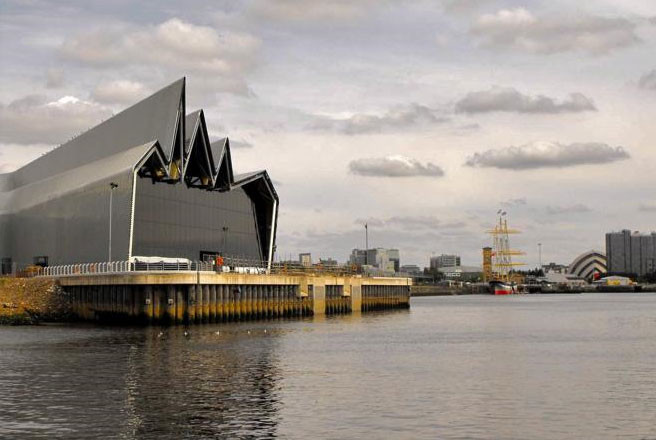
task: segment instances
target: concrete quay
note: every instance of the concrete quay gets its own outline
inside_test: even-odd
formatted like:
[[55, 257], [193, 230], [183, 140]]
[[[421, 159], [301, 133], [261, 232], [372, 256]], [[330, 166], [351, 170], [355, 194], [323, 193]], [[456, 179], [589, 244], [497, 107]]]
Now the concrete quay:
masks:
[[115, 322], [128, 321], [150, 324], [195, 324], [240, 320], [266, 319], [286, 317], [367, 312], [375, 310], [409, 307], [411, 278], [373, 278], [353, 276], [304, 275], [275, 275], [201, 272], [144, 272], [133, 272], [60, 276], [55, 279], [71, 297], [73, 313], [80, 319]]

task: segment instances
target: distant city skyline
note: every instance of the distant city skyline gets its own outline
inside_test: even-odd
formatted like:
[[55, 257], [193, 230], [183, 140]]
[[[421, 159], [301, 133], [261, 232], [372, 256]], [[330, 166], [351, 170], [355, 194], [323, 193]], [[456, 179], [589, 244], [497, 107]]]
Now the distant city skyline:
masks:
[[594, 2], [492, 0], [392, 2], [364, 0], [310, 0], [300, 9], [287, 0], [156, 2], [6, 1], [0, 15], [0, 81], [0, 173], [12, 171], [176, 79], [187, 76], [187, 112], [203, 107], [212, 139], [230, 136], [234, 162], [244, 169], [268, 169], [280, 197], [277, 248], [279, 258], [304, 252], [345, 260], [353, 248], [365, 248], [364, 223], [369, 224], [369, 247], [399, 248], [402, 263], [426, 266], [432, 253], [458, 253], [466, 265], [481, 264], [481, 248], [492, 243], [484, 231], [492, 227], [499, 207], [507, 211], [510, 224], [524, 232], [510, 239], [513, 247], [523, 250], [527, 269], [538, 266], [538, 243], [542, 243], [542, 261], [568, 264], [586, 249], [604, 249], [605, 233], [627, 228], [648, 233], [656, 229], [655, 175], [656, 103], [656, 3], [648, 0], [601, 0]]

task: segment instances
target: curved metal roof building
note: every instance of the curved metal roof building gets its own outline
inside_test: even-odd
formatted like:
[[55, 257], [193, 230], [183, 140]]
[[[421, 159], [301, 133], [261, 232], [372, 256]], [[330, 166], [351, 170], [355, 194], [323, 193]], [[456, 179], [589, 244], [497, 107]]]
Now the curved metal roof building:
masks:
[[185, 111], [185, 79], [182, 78], [120, 113], [12, 173], [0, 175], [0, 257], [4, 263], [25, 266], [45, 257], [50, 265], [127, 259], [134, 256], [178, 257], [198, 260], [207, 255], [219, 254], [271, 261], [274, 253], [278, 202], [278, 196], [266, 170], [234, 176], [231, 162], [230, 141], [226, 138], [210, 143], [203, 109], [187, 115]]
[[568, 273], [584, 278], [591, 278], [594, 272], [607, 273], [607, 262], [606, 255], [599, 251], [591, 250], [581, 254], [573, 260], [573, 261], [568, 267]]

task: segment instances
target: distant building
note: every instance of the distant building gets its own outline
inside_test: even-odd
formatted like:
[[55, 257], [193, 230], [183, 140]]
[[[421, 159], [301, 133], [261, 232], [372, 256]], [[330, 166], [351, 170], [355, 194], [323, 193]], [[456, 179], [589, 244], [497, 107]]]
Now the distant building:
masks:
[[392, 249], [377, 248], [367, 250], [353, 249], [348, 263], [360, 266], [371, 266], [384, 272], [398, 272], [400, 269], [400, 255], [398, 249]]
[[481, 267], [473, 266], [459, 266], [439, 267], [437, 270], [444, 275], [444, 278], [448, 280], [475, 281], [482, 277], [483, 271]]
[[325, 267], [334, 267], [339, 265], [338, 261], [332, 258], [320, 258], [319, 261], [319, 263]]
[[588, 279], [593, 278], [594, 273], [597, 272], [604, 275], [607, 271], [607, 262], [606, 255], [599, 251], [591, 250], [583, 253], [576, 257], [568, 267], [567, 273], [583, 278]]
[[563, 272], [546, 272], [546, 276], [544, 277], [544, 281], [553, 284], [559, 285], [563, 285], [571, 288], [587, 286], [586, 280], [576, 275], [572, 274], [567, 274]]
[[421, 274], [422, 272], [421, 268], [417, 265], [404, 265], [400, 267], [400, 272], [406, 274], [410, 275], [414, 275]]
[[606, 233], [606, 249], [608, 273], [636, 274], [638, 276], [642, 276], [646, 274], [656, 272], [656, 231], [649, 234], [641, 234], [638, 232], [631, 233], [631, 230], [623, 230], [619, 232]]
[[400, 254], [398, 249], [387, 249], [387, 257], [388, 261], [392, 263], [394, 272], [399, 272], [400, 270]]
[[550, 273], [554, 273], [563, 274], [567, 273], [568, 266], [551, 262], [550, 263], [546, 265], [542, 265], [542, 269], [545, 274]]
[[492, 247], [484, 247], [482, 252], [483, 256], [483, 281], [489, 281], [493, 279], [492, 274]]
[[443, 267], [453, 267], [461, 265], [461, 258], [457, 255], [453, 255], [443, 254], [439, 256], [435, 256], [430, 258], [430, 269], [437, 269]]
[[362, 266], [367, 264], [367, 255], [368, 251], [366, 250], [357, 249], [353, 249], [348, 261], [350, 262], [348, 263], [354, 265], [358, 266]]
[[312, 262], [311, 253], [300, 253], [299, 256], [299, 263], [303, 266], [308, 267], [312, 266]]

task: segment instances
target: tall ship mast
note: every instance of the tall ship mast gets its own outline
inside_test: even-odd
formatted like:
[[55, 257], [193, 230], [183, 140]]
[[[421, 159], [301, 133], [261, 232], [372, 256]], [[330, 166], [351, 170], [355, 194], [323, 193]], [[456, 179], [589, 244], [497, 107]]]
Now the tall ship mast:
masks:
[[516, 229], [512, 229], [508, 227], [507, 212], [500, 210], [497, 213], [497, 220], [493, 229], [487, 231], [492, 237], [493, 244], [492, 248], [487, 247], [483, 249], [483, 262], [485, 281], [489, 282], [493, 294], [508, 294], [517, 292], [516, 285], [513, 281], [511, 271], [513, 267], [523, 265], [524, 263], [511, 261], [513, 256], [523, 255], [524, 253], [518, 250], [514, 250], [510, 248], [509, 235], [521, 233]]

